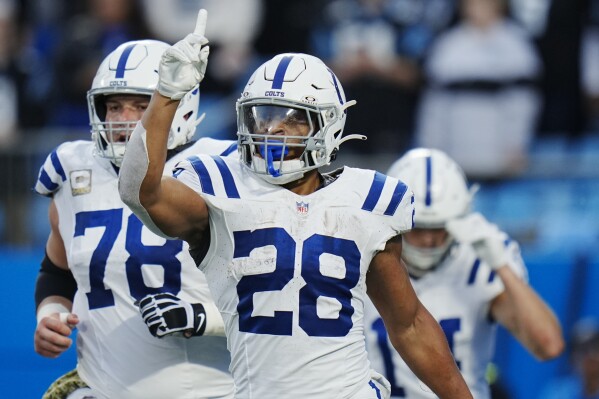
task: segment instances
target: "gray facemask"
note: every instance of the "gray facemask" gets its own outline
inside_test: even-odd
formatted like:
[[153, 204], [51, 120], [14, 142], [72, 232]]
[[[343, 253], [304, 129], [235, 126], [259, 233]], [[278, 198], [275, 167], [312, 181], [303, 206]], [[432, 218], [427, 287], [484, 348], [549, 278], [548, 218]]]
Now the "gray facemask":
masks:
[[453, 241], [449, 236], [442, 246], [431, 248], [422, 248], [409, 244], [404, 238], [403, 242], [402, 257], [408, 268], [410, 274], [415, 277], [422, 277], [423, 275], [437, 267], [448, 251]]

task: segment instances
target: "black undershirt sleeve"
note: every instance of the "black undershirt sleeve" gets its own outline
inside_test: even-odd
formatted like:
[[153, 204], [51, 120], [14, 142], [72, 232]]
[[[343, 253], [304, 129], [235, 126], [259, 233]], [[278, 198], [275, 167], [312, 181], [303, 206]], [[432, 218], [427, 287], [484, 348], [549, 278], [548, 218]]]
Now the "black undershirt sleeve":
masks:
[[54, 264], [52, 262], [46, 254], [43, 260], [42, 260], [35, 287], [35, 297], [36, 309], [43, 300], [50, 296], [61, 296], [73, 301], [77, 286], [76, 282], [71, 272], [60, 268]]

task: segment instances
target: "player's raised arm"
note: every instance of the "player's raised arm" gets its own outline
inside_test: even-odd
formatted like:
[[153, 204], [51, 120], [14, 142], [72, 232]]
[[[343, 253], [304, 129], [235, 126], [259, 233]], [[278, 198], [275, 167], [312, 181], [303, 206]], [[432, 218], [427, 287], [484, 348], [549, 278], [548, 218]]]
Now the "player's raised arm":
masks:
[[204, 76], [209, 52], [208, 41], [204, 35], [207, 17], [207, 12], [203, 9], [199, 11], [195, 30], [164, 52], [160, 63], [159, 80], [156, 90], [148, 107], [130, 139], [119, 176], [119, 192], [122, 199], [144, 223], [148, 227], [157, 234], [169, 237], [178, 237], [189, 241], [195, 239], [197, 234], [202, 232], [207, 224], [207, 208], [204, 202], [194, 191], [175, 179], [163, 176], [170, 127], [181, 98], [200, 83]]
[[[413, 289], [406, 269], [401, 260], [402, 242], [401, 235], [388, 242], [384, 251], [378, 253], [372, 260], [367, 279], [368, 294], [383, 319], [392, 344], [416, 375], [441, 399], [465, 399], [473, 397], [454, 360], [443, 332], [436, 321], [418, 299]], [[396, 301], [399, 296], [402, 301]]]
[[510, 240], [510, 245], [506, 246], [506, 235], [480, 213], [475, 212], [462, 218], [456, 219], [447, 223], [447, 230], [457, 239], [472, 246], [479, 258], [483, 260], [501, 279], [505, 288], [504, 292], [495, 297], [491, 303], [490, 312], [494, 319], [509, 330], [526, 348], [533, 355], [539, 360], [547, 360], [555, 358], [563, 352], [565, 345], [560, 324], [554, 312], [544, 301], [531, 286], [524, 281], [525, 269], [518, 245]]

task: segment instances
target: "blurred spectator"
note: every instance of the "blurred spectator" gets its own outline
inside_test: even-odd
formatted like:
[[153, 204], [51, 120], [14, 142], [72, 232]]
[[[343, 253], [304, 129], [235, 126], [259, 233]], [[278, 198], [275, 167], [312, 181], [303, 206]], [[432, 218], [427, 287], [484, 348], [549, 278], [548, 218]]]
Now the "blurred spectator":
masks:
[[289, 52], [312, 53], [311, 42], [311, 34], [321, 21], [324, 10], [332, 0], [263, 0], [264, 6], [264, 20], [256, 40], [256, 50], [264, 61], [268, 60], [277, 54]]
[[461, 0], [461, 19], [458, 25], [441, 35], [433, 45], [427, 59], [425, 68], [427, 87], [420, 106], [417, 125], [416, 142], [418, 146], [438, 148], [446, 152], [460, 164], [470, 179], [495, 179], [518, 174], [526, 167], [527, 153], [535, 131], [541, 100], [534, 83], [540, 76], [541, 62], [525, 31], [507, 18], [507, 5], [505, 0]]
[[583, 27], [583, 31], [581, 55], [581, 74], [582, 88], [587, 116], [587, 121], [586, 128], [593, 131], [599, 131], [599, 0], [590, 0], [590, 9]]
[[60, 0], [48, 0], [41, 2], [33, 0], [20, 0], [21, 16], [19, 31], [21, 39], [20, 47], [16, 55], [19, 80], [19, 124], [26, 133], [29, 129], [45, 127], [52, 112], [51, 106], [58, 97], [58, 93], [53, 93], [54, 68], [53, 64], [57, 49], [61, 40], [66, 21], [82, 6], [79, 2], [67, 2]]
[[61, 32], [54, 61], [54, 77], [52, 89], [52, 98], [46, 102], [55, 105], [49, 123], [56, 126], [69, 127], [87, 127], [89, 122], [87, 113], [86, 94], [101, 60], [121, 43], [132, 40], [148, 37], [148, 31], [136, 0], [87, 0], [84, 4], [84, 9], [68, 19]]
[[414, 113], [420, 86], [420, 62], [437, 32], [446, 27], [454, 13], [453, 0], [335, 0], [325, 9], [324, 22], [315, 30], [312, 41], [315, 53], [328, 63], [344, 84], [347, 98], [357, 100], [359, 105], [351, 110], [352, 117], [348, 119], [346, 129], [348, 133], [366, 134], [369, 139], [365, 142], [347, 144], [349, 148], [369, 153], [384, 152], [398, 154], [410, 145]]
[[16, 46], [16, 28], [13, 23], [16, 14], [14, 1], [10, 0], [0, 0], [0, 119], [2, 122], [0, 125], [0, 147], [6, 147], [10, 145], [16, 136], [18, 114], [17, 107], [18, 100], [17, 95], [17, 84], [13, 61], [13, 56]]
[[570, 375], [550, 381], [543, 390], [539, 399], [599, 399], [599, 324], [597, 320], [593, 318], [585, 318], [576, 323], [572, 331], [570, 342], [570, 361], [572, 368]]
[[0, 0], [0, 121], [0, 170], [2, 170], [0, 177], [0, 242], [25, 243], [27, 231], [24, 221], [28, 210], [27, 206], [30, 195], [28, 190], [23, 187], [28, 182], [25, 177], [27, 170], [25, 166], [23, 154], [19, 151], [15, 151], [16, 145], [20, 144], [18, 133], [18, 106], [20, 77], [18, 67], [17, 50], [18, 38], [16, 22], [19, 11], [16, 1], [11, 0]]
[[565, 133], [571, 137], [579, 137], [583, 130], [585, 123], [580, 71], [582, 23], [587, 12], [589, 0], [574, 1], [570, 0], [551, 0], [548, 19], [545, 32], [538, 40], [538, 47], [544, 63], [545, 68], [541, 85], [544, 102], [540, 120], [539, 129], [542, 135], [561, 135]]
[[206, 29], [206, 36], [210, 41], [210, 58], [206, 78], [202, 84], [202, 90], [209, 92], [217, 91], [222, 94], [231, 94], [232, 90], [241, 87], [249, 77], [245, 75], [253, 62], [254, 52], [253, 48], [254, 40], [258, 33], [262, 22], [262, 0], [173, 0], [169, 1], [155, 0], [142, 0], [144, 11], [151, 31], [157, 39], [173, 43], [179, 40], [189, 32], [193, 30], [197, 17], [197, 10], [203, 8], [207, 10], [209, 15], [209, 22]]
[[532, 37], [537, 38], [544, 34], [547, 26], [549, 12], [552, 0], [509, 0], [511, 14], [529, 33]]

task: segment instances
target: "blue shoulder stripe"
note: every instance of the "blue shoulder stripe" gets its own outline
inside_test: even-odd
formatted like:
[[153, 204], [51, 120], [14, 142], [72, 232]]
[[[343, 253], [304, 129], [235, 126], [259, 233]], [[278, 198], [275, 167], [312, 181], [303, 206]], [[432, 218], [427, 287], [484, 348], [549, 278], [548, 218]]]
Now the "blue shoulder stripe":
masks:
[[472, 267], [467, 283], [468, 285], [472, 285], [474, 282], [480, 266], [480, 260], [478, 259], [476, 259]]
[[214, 189], [212, 183], [210, 175], [206, 167], [202, 161], [196, 156], [193, 156], [188, 159], [199, 177], [202, 189], [203, 192], [210, 195], [215, 195]]
[[[477, 274], [480, 268], [480, 263], [481, 263], [480, 259], [476, 259], [471, 270], [468, 280], [467, 284], [470, 285], [474, 284], [476, 277]], [[491, 271], [488, 277], [487, 282], [490, 283], [494, 281], [496, 275], [495, 271]]]
[[225, 150], [219, 155], [222, 156], [226, 156], [232, 153], [237, 150], [237, 142], [234, 142]]
[[375, 172], [372, 185], [362, 207], [363, 210], [372, 211], [375, 207], [380, 197], [385, 183], [386, 177], [385, 175], [379, 172]]
[[384, 214], [388, 216], [392, 216], [396, 211], [399, 204], [403, 198], [407, 190], [407, 186], [402, 182], [398, 181], [393, 193], [391, 200], [387, 208], [384, 213]]
[[61, 176], [62, 180], [62, 181], [66, 181], [66, 175], [60, 161], [56, 152], [57, 151], [53, 151], [50, 156], [53, 166], [57, 173]]
[[241, 198], [235, 184], [235, 182], [230, 170], [229, 169], [226, 164], [221, 158], [216, 156], [212, 156], [222, 176], [225, 189], [226, 193], [229, 198]]
[[[204, 193], [215, 196], [216, 195], [211, 176], [204, 162], [197, 156], [190, 156], [188, 159], [200, 179], [201, 188]], [[240, 198], [233, 176], [225, 162], [219, 156], [212, 156], [213, 159], [221, 175], [224, 186], [224, 188], [228, 198]]]
[[48, 191], [53, 192], [59, 187], [59, 185], [53, 182], [43, 167], [40, 171], [39, 181], [41, 182]]

